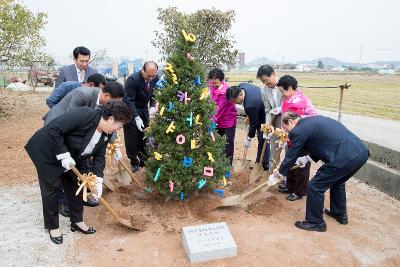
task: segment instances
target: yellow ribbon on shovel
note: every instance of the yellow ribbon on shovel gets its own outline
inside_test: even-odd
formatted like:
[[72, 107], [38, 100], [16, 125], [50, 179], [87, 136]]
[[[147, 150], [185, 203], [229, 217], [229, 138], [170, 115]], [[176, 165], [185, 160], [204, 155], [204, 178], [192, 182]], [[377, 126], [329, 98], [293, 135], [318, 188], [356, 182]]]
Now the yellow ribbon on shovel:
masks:
[[108, 143], [106, 153], [106, 165], [109, 167], [112, 162], [112, 157], [116, 150], [123, 146], [122, 145], [120, 142], [120, 139], [118, 135], [117, 136], [116, 140], [112, 143]]
[[[87, 201], [87, 196], [91, 194], [93, 194], [93, 188], [95, 188], [96, 182], [96, 175], [95, 175], [91, 172], [87, 173], [89, 174], [83, 174], [82, 177], [84, 179], [83, 181], [79, 180], [78, 181], [79, 188], [78, 189], [76, 193], [76, 197], [79, 194], [82, 189], [83, 189], [83, 199], [86, 203]], [[88, 187], [91, 192], [92, 193], [88, 193]]]

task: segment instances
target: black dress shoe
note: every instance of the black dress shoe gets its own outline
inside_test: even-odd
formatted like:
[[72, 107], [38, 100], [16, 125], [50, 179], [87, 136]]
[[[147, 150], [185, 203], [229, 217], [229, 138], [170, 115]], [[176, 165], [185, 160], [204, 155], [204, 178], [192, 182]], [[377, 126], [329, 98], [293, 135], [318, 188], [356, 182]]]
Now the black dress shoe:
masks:
[[278, 191], [283, 194], [291, 194], [292, 192], [292, 191], [285, 187], [286, 188], [278, 188]]
[[139, 167], [145, 167], [145, 161], [144, 160], [140, 160], [139, 163]]
[[307, 221], [296, 221], [295, 226], [300, 229], [304, 230], [311, 231], [325, 232], [326, 230], [326, 226], [325, 222], [321, 223], [322, 224], [311, 223]]
[[94, 207], [99, 205], [99, 202], [94, 200], [92, 200], [88, 198], [87, 201], [88, 202], [83, 201], [83, 205], [85, 206]]
[[59, 206], [59, 214], [60, 214], [65, 217], [69, 217], [69, 209], [67, 205], [64, 204], [66, 203], [60, 203]]
[[286, 188], [286, 180], [282, 180], [280, 184], [279, 185], [279, 189], [283, 189]]
[[299, 196], [293, 193], [290, 194], [285, 198], [290, 201], [294, 201], [298, 200], [302, 198], [302, 196]]
[[336, 221], [343, 225], [349, 224], [348, 223], [348, 217], [346, 213], [342, 215], [332, 213], [329, 209], [324, 209], [324, 213], [330, 217], [334, 218]]
[[85, 234], [92, 234], [96, 232], [96, 231], [93, 227], [89, 227], [86, 231], [82, 229], [75, 223], [71, 223], [71, 231], [73, 232], [78, 231]]
[[58, 237], [53, 237], [50, 232], [50, 228], [49, 230], [49, 235], [52, 242], [56, 244], [62, 244], [63, 242], [63, 237], [62, 235]]
[[134, 173], [138, 171], [139, 171], [139, 166], [137, 165], [131, 165], [131, 171]]

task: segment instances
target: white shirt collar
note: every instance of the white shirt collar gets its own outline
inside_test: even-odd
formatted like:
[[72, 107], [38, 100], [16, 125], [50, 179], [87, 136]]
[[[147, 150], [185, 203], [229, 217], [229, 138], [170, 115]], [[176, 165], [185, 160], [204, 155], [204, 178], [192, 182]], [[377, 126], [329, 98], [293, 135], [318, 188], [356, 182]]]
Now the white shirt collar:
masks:
[[98, 97], [96, 103], [96, 107], [101, 106], [99, 100], [100, 102], [100, 97], [101, 89], [98, 95]]

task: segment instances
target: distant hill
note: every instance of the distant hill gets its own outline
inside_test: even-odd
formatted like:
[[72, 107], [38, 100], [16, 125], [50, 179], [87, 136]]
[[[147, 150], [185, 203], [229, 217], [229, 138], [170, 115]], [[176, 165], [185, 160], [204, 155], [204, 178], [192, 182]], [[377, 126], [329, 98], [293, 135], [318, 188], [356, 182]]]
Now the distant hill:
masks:
[[396, 66], [400, 66], [400, 61], [374, 61], [376, 62], [372, 62], [368, 64], [383, 65], [381, 66], [386, 65], [390, 65], [392, 64]]
[[[304, 60], [296, 62], [296, 64], [314, 65], [316, 66], [320, 60], [323, 62], [324, 66], [330, 66], [334, 67], [349, 66], [359, 67], [359, 63], [354, 63], [342, 61], [332, 57], [320, 57], [322, 58], [318, 58], [310, 60]], [[400, 69], [400, 61], [374, 61], [376, 62], [371, 62], [367, 63], [365, 62], [361, 63], [361, 67], [366, 67], [372, 65], [379, 66], [377, 67], [382, 68], [386, 66], [394, 65], [396, 69]], [[265, 64], [277, 65], [279, 63], [271, 60], [266, 57], [259, 57], [247, 63], [248, 66], [259, 66]]]
[[247, 63], [248, 66], [258, 66], [266, 64], [270, 64], [273, 65], [278, 63], [276, 62], [271, 60], [266, 57], [261, 57], [257, 58]]
[[299, 64], [316, 65], [317, 65], [319, 61], [322, 61], [325, 66], [328, 66], [339, 67], [343, 65], [352, 65], [352, 63], [344, 62], [332, 57], [321, 57], [323, 58], [318, 58], [311, 60], [305, 60], [296, 62]]

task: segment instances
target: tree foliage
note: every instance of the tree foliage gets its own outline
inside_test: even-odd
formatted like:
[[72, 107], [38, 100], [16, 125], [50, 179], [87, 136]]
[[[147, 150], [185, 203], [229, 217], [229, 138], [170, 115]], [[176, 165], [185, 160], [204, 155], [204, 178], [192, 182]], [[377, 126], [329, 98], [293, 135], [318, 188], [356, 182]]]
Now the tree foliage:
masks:
[[25, 6], [13, 0], [0, 0], [0, 61], [15, 65], [31, 65], [32, 62], [45, 61], [50, 57], [39, 50], [45, 45], [45, 40], [40, 31], [47, 22], [47, 14], [42, 12], [36, 14], [31, 11]]
[[173, 53], [176, 48], [176, 42], [179, 38], [178, 37], [181, 33], [182, 28], [186, 29], [194, 34], [198, 37], [198, 41], [193, 45], [193, 56], [199, 60], [204, 65], [208, 68], [215, 67], [220, 67], [224, 64], [233, 64], [238, 52], [234, 47], [235, 42], [232, 35], [229, 32], [233, 23], [235, 18], [235, 14], [233, 10], [225, 12], [215, 9], [216, 8], [199, 10], [191, 14], [185, 14], [178, 11], [176, 7], [158, 8], [158, 19], [163, 27], [163, 31], [156, 31], [156, 38], [151, 42], [155, 47], [159, 49], [163, 60], [167, 58]]
[[[159, 110], [146, 133], [149, 143], [150, 158], [146, 162], [147, 184], [153, 190], [163, 195], [177, 199], [190, 196], [195, 192], [205, 192], [210, 189], [214, 189], [221, 185], [224, 176], [230, 168], [229, 162], [224, 155], [225, 139], [216, 133], [216, 124], [211, 120], [216, 106], [208, 95], [208, 89], [203, 78], [205, 74], [204, 67], [198, 59], [190, 57], [197, 42], [201, 42], [200, 37], [194, 42], [188, 42], [183, 36], [180, 28], [179, 33], [174, 41], [175, 47], [172, 54], [167, 60], [167, 67], [164, 71], [164, 77], [158, 84], [155, 94], [156, 99], [159, 104]], [[204, 175], [204, 167], [214, 168], [212, 175]], [[157, 153], [163, 157], [157, 159]], [[167, 130], [172, 125], [172, 131]], [[194, 140], [196, 146], [191, 146]], [[182, 97], [186, 93], [188, 97]], [[173, 188], [169, 187], [173, 182]]]

